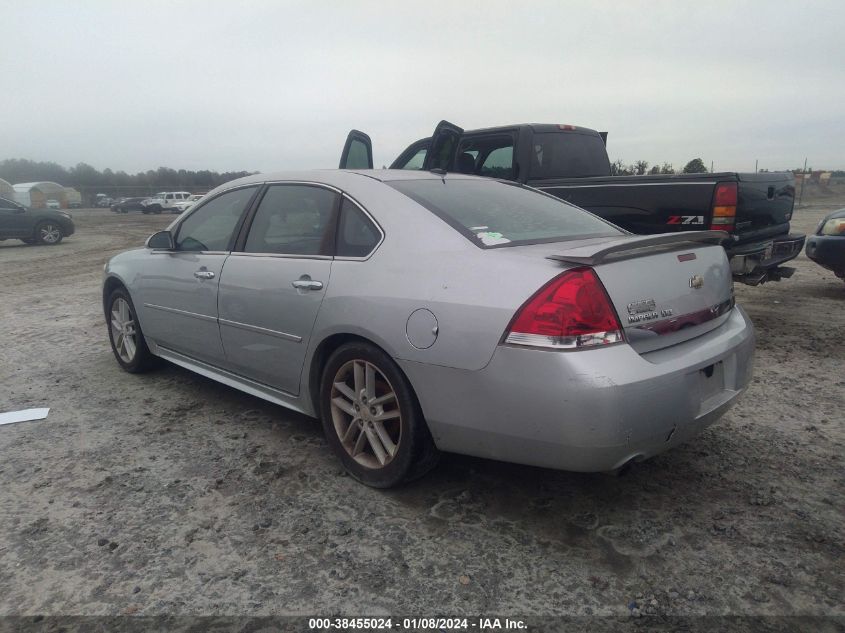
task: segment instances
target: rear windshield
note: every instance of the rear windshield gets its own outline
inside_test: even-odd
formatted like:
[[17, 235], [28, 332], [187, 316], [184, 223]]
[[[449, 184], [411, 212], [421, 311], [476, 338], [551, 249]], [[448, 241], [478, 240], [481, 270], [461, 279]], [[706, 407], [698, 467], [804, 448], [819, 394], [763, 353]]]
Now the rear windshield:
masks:
[[393, 181], [386, 183], [433, 212], [481, 248], [559, 241], [576, 238], [623, 235], [620, 229], [589, 213], [553, 197], [515, 184], [492, 180], [474, 179], [429, 179], [423, 180]]
[[530, 179], [574, 178], [579, 177], [610, 176], [610, 167], [605, 146], [600, 136], [569, 132], [539, 133], [534, 135], [531, 159]]

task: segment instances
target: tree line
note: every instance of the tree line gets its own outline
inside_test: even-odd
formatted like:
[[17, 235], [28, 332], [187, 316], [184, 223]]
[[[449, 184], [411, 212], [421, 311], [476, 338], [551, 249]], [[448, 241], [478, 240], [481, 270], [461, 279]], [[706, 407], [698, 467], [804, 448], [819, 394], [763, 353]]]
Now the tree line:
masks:
[[0, 178], [13, 184], [25, 182], [50, 181], [88, 193], [100, 189], [105, 193], [118, 192], [126, 194], [135, 192], [142, 193], [165, 190], [207, 191], [223, 183], [254, 173], [248, 171], [226, 172], [221, 173], [209, 170], [196, 171], [163, 167], [131, 174], [121, 170], [115, 171], [108, 168], [100, 171], [92, 166], [82, 162], [73, 167], [66, 168], [54, 162], [42, 162], [23, 159], [6, 159], [0, 162]]
[[[650, 162], [643, 160], [639, 160], [627, 165], [622, 159], [618, 159], [611, 164], [611, 175], [618, 175], [673, 174], [677, 173], [672, 163], [664, 162], [660, 165], [654, 164], [649, 171]], [[694, 158], [687, 163], [680, 172], [682, 173], [707, 173], [708, 170], [701, 158]]]

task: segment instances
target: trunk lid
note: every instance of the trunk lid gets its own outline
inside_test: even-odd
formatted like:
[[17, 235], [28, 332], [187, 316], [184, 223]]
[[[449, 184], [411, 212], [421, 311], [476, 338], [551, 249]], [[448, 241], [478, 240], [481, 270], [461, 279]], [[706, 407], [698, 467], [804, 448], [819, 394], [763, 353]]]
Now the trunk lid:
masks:
[[733, 306], [732, 276], [725, 251], [719, 244], [727, 235], [720, 231], [702, 231], [683, 234], [676, 233], [651, 236], [640, 236], [573, 242], [570, 247], [563, 243], [553, 244], [554, 252], [546, 258], [567, 263], [592, 266], [605, 287], [622, 325], [627, 342], [640, 354], [677, 344], [708, 332], [722, 324]]

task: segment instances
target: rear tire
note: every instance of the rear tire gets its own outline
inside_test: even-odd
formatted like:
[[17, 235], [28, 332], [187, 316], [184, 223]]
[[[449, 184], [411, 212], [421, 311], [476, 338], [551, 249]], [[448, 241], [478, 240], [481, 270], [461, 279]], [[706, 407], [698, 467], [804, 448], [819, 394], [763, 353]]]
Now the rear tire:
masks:
[[41, 244], [50, 245], [55, 245], [60, 243], [64, 237], [64, 233], [60, 225], [51, 221], [43, 221], [38, 224], [35, 229], [34, 240]]
[[349, 474], [358, 481], [375, 488], [389, 488], [422, 476], [436, 465], [439, 457], [416, 397], [407, 379], [392, 359], [377, 347], [363, 342], [344, 344], [330, 356], [323, 371], [319, 399], [322, 424], [328, 443]]
[[130, 373], [141, 373], [151, 370], [160, 364], [160, 359], [152, 354], [146, 344], [140, 324], [132, 301], [127, 290], [122, 287], [118, 287], [110, 294], [106, 304], [106, 315], [109, 338], [114, 355], [121, 368]]

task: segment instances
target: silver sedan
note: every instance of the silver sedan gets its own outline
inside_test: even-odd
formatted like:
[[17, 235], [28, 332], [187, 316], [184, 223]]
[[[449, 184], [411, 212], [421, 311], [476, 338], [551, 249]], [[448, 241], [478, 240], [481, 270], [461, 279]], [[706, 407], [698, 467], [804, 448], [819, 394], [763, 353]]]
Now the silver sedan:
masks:
[[450, 174], [383, 170], [375, 171], [321, 171], [250, 176], [221, 186], [139, 249], [116, 255], [106, 266], [102, 300], [116, 361], [128, 372], [143, 372], [163, 359], [272, 402], [321, 419], [330, 446], [352, 476], [369, 485], [385, 488], [425, 473], [441, 450], [546, 467], [580, 471], [611, 471], [690, 439], [723, 415], [749, 383], [752, 371], [754, 332], [745, 312], [734, 304], [730, 269], [720, 242], [726, 234], [710, 231], [637, 237], [561, 200], [513, 183]]

